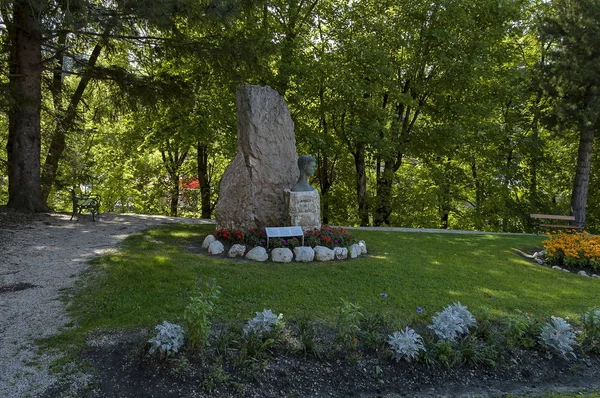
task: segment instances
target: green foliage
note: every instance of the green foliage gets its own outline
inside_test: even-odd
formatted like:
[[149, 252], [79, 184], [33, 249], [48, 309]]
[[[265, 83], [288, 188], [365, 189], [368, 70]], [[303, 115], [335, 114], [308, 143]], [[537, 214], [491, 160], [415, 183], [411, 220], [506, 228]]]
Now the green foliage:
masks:
[[536, 319], [533, 314], [527, 314], [521, 311], [517, 310], [514, 312], [509, 314], [506, 318], [506, 324], [505, 337], [508, 345], [517, 348], [534, 349], [537, 343], [539, 334], [543, 325], [542, 319]]
[[600, 353], [600, 308], [596, 307], [585, 312], [581, 317], [581, 321], [583, 328], [582, 344], [585, 349], [595, 353]]
[[187, 329], [187, 336], [189, 344], [195, 349], [202, 350], [209, 342], [212, 324], [212, 319], [214, 315], [216, 303], [220, 294], [220, 287], [212, 279], [203, 286], [198, 278], [193, 294], [185, 308], [184, 315], [185, 324]]
[[360, 324], [363, 315], [359, 306], [346, 300], [342, 300], [342, 304], [338, 309], [336, 324], [336, 339], [348, 349], [355, 350], [358, 345], [358, 338], [361, 331]]
[[385, 314], [378, 311], [376, 312], [370, 312], [362, 316], [359, 321], [359, 339], [365, 348], [375, 350], [379, 350], [385, 347], [385, 341], [386, 333], [389, 328], [389, 323]]
[[[324, 225], [319, 229], [315, 228], [311, 230], [304, 231], [304, 239], [296, 237], [274, 238], [269, 238], [269, 249], [276, 248], [288, 248], [292, 250], [297, 247], [302, 246], [303, 240], [305, 246], [313, 247], [320, 245], [331, 248], [336, 247], [347, 247], [357, 242], [347, 229], [340, 227], [331, 227], [328, 225]], [[267, 244], [267, 237], [265, 229], [250, 228], [248, 231], [220, 229], [212, 233], [218, 241], [229, 245], [239, 243], [244, 243], [251, 247], [261, 246], [266, 248]]]
[[309, 315], [305, 311], [301, 316], [297, 318], [294, 324], [297, 330], [297, 334], [300, 345], [301, 352], [305, 355], [311, 355], [317, 358], [320, 358], [320, 353], [317, 347], [315, 339], [316, 331], [316, 321], [311, 319]]

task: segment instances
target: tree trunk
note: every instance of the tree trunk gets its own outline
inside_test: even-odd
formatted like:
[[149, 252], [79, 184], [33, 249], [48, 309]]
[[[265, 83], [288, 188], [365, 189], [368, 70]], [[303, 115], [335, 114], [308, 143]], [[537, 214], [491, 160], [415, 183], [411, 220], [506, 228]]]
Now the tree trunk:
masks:
[[[329, 199], [330, 195], [329, 192], [333, 182], [333, 172], [335, 165], [335, 160], [330, 164], [327, 151], [320, 151], [318, 158], [318, 168], [319, 182], [321, 193], [321, 209], [323, 224], [329, 224], [329, 216], [330, 210]], [[324, 88], [322, 83], [319, 88], [320, 122], [320, 131], [322, 131], [324, 140], [326, 140], [329, 135], [329, 130], [325, 111]]]
[[384, 170], [381, 172], [377, 181], [377, 208], [374, 215], [374, 222], [375, 226], [390, 225], [390, 218], [392, 211], [392, 190], [395, 174], [394, 161], [386, 160], [384, 163]]
[[575, 217], [575, 226], [584, 227], [586, 223], [586, 207], [588, 195], [590, 177], [593, 146], [595, 131], [595, 126], [587, 126], [582, 129], [580, 136], [576, 173], [573, 188], [571, 203], [571, 207], [572, 213]]
[[171, 194], [170, 212], [170, 216], [177, 217], [178, 215], [179, 191], [180, 192], [179, 186], [180, 178], [178, 173], [172, 173], [171, 178], [173, 182], [173, 186]]
[[9, 183], [9, 198], [7, 206], [16, 210], [34, 212], [49, 211], [42, 198], [40, 172], [41, 133], [40, 126], [41, 96], [42, 52], [42, 36], [36, 17], [38, 11], [30, 1], [17, 0], [13, 4], [13, 24], [9, 29], [9, 36], [11, 49], [10, 58], [10, 77], [9, 86], [12, 99], [9, 114], [9, 132], [7, 144], [8, 171]]
[[366, 176], [366, 166], [365, 161], [364, 148], [360, 147], [357, 151], [353, 152], [355, 162], [356, 176], [356, 187], [358, 202], [358, 210], [361, 226], [369, 226], [369, 218], [367, 197]]
[[[176, 217], [178, 214], [179, 192], [180, 192], [179, 187], [180, 178], [179, 171], [185, 160], [189, 151], [186, 148], [180, 156], [180, 150], [177, 148], [173, 150], [161, 150], [161, 156], [169, 177], [173, 184], [171, 191], [170, 214], [171, 216]], [[167, 142], [165, 146], [169, 146], [169, 142]]]
[[210, 177], [208, 160], [209, 156], [208, 151], [208, 145], [204, 145], [199, 143], [197, 145], [197, 154], [198, 176], [200, 185], [201, 199], [201, 217], [205, 219], [210, 219], [211, 217], [213, 207], [211, 203], [211, 179]]
[[329, 163], [328, 158], [326, 154], [322, 153], [318, 158], [318, 162], [319, 182], [321, 193], [321, 208], [323, 224], [329, 224], [329, 191], [331, 187], [331, 182], [329, 178]]
[[[57, 121], [55, 129], [45, 161], [42, 173], [42, 188], [43, 200], [47, 201], [50, 192], [55, 180], [60, 160], [65, 148], [67, 132], [71, 128], [77, 114], [77, 108], [91, 79], [91, 75], [88, 70], [81, 78], [76, 90], [71, 98], [69, 105], [64, 115], [61, 113]], [[88, 62], [88, 67], [94, 67], [100, 55], [103, 45], [97, 44], [94, 48]], [[103, 40], [107, 40], [110, 30], [108, 27], [103, 34]]]

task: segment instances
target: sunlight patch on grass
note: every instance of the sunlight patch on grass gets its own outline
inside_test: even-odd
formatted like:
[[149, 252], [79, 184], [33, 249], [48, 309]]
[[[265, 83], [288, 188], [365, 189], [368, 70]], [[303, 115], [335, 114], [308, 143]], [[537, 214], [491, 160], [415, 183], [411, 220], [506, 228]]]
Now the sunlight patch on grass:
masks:
[[[290, 318], [306, 313], [333, 323], [342, 299], [361, 305], [364, 313], [383, 312], [406, 322], [429, 322], [431, 316], [453, 302], [459, 301], [476, 313], [483, 307], [487, 307], [493, 315], [503, 316], [517, 309], [541, 316], [577, 316], [585, 305], [598, 305], [597, 295], [600, 290], [600, 280], [562, 273], [537, 265], [513, 253], [512, 248], [540, 247], [543, 237], [520, 235], [470, 235], [353, 231], [356, 238], [366, 240], [370, 255], [342, 262], [277, 264], [237, 261], [195, 253], [186, 249], [190, 247], [200, 248], [203, 237], [215, 231], [212, 225], [179, 225], [173, 224], [151, 229], [127, 238], [119, 253], [107, 255], [93, 261], [88, 279], [77, 292], [71, 310], [82, 332], [99, 328], [150, 327], [163, 321], [177, 322], [182, 320], [183, 311], [198, 275], [205, 281], [215, 277], [223, 291], [217, 307], [217, 317], [221, 320], [244, 320], [253, 316], [254, 312], [269, 308]], [[426, 310], [423, 314], [415, 313], [417, 306]], [[389, 296], [383, 301], [380, 293], [385, 293]]]
[[486, 294], [492, 297], [503, 299], [513, 299], [517, 297], [514, 293], [510, 293], [505, 291], [501, 291], [493, 290], [486, 288], [479, 288], [479, 292], [480, 290], [484, 295]]

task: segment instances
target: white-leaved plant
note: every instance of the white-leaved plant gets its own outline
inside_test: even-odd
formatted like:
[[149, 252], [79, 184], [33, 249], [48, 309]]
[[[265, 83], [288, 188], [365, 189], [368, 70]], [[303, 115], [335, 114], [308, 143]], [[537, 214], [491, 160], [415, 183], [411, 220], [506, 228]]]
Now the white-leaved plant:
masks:
[[245, 335], [253, 334], [258, 337], [262, 337], [268, 334], [273, 330], [278, 327], [282, 326], [283, 320], [283, 315], [279, 313], [279, 316], [275, 315], [270, 309], [264, 309], [263, 312], [255, 312], [256, 316], [248, 321], [243, 330]]
[[576, 357], [572, 347], [576, 344], [575, 340], [576, 336], [573, 331], [571, 325], [563, 318], [552, 316], [550, 321], [545, 324], [542, 329], [540, 335], [540, 341], [544, 346], [565, 358], [570, 354], [574, 357]]
[[441, 339], [453, 341], [460, 335], [467, 333], [469, 328], [477, 323], [473, 315], [468, 311], [467, 307], [460, 304], [459, 301], [448, 306], [442, 311], [437, 313], [432, 319], [432, 325], [428, 326]]
[[397, 331], [388, 336], [388, 343], [393, 353], [396, 360], [404, 358], [409, 362], [417, 357], [420, 351], [426, 351], [424, 346], [422, 337], [411, 328], [407, 327], [404, 331]]
[[172, 324], [166, 321], [154, 327], [158, 330], [158, 334], [147, 341], [150, 345], [149, 352], [153, 354], [158, 351], [159, 354], [163, 357], [167, 357], [177, 353], [183, 344], [184, 340], [184, 331], [182, 327], [176, 324]]
[[596, 339], [600, 338], [600, 308], [595, 308], [584, 313], [581, 319], [585, 333], [588, 338]]

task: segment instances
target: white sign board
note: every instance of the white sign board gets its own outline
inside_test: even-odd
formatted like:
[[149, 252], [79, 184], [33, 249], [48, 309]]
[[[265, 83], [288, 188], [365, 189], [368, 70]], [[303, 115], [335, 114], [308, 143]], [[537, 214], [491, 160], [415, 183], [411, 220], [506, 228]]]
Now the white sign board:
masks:
[[269, 246], [269, 239], [272, 238], [293, 237], [302, 236], [302, 244], [304, 244], [304, 234], [301, 226], [291, 226], [289, 227], [266, 227], [265, 229], [267, 237], [267, 249]]
[[288, 237], [303, 236], [303, 229], [299, 226], [293, 226], [289, 227], [269, 227], [265, 228], [267, 237]]

